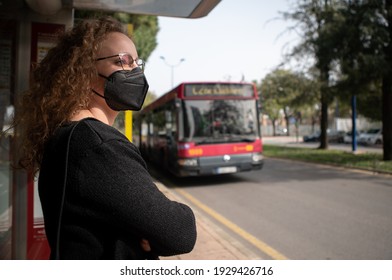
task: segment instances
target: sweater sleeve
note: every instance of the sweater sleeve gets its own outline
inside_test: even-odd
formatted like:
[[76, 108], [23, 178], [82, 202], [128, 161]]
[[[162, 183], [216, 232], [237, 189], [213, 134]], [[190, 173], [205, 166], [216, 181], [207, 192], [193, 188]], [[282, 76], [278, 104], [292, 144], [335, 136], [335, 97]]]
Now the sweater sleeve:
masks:
[[78, 173], [80, 185], [79, 190], [80, 195], [87, 204], [84, 210], [95, 214], [99, 220], [105, 223], [111, 228], [121, 231], [122, 236], [137, 236], [148, 240], [153, 252], [158, 255], [166, 256], [190, 252], [193, 248], [196, 240], [196, 231], [195, 218], [191, 209], [186, 205], [170, 200], [157, 188], [147, 170], [144, 161], [136, 147], [131, 143], [124, 140], [115, 139], [102, 143], [89, 151], [84, 152], [84, 155], [78, 164], [79, 168]]

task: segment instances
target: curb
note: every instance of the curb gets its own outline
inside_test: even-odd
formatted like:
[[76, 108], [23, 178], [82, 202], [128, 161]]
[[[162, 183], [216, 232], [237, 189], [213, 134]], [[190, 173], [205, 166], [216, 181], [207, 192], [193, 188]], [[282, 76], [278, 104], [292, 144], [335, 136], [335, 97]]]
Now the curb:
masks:
[[[197, 240], [193, 251], [187, 254], [168, 257], [161, 257], [162, 260], [260, 260], [261, 258], [247, 248], [237, 239], [227, 233], [224, 229], [217, 225], [215, 221], [212, 220], [199, 210], [191, 207], [194, 212], [196, 218], [197, 232]], [[192, 205], [173, 191], [170, 190], [160, 182], [154, 182], [157, 186], [169, 199], [183, 203], [184, 203], [190, 206]]]

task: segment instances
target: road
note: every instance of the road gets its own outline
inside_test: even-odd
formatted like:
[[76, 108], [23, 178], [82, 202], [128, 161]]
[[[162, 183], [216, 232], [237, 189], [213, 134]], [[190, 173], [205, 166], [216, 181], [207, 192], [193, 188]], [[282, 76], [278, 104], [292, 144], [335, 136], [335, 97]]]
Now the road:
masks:
[[352, 171], [305, 163], [267, 158], [263, 170], [218, 177], [192, 178], [179, 179], [152, 171], [153, 175], [184, 198], [193, 208], [203, 208], [203, 212], [228, 232], [263, 259], [278, 259], [282, 258], [302, 260], [310, 259], [315, 260], [332, 259], [336, 260], [347, 259], [354, 260], [367, 259], [371, 260], [392, 259], [392, 177]]

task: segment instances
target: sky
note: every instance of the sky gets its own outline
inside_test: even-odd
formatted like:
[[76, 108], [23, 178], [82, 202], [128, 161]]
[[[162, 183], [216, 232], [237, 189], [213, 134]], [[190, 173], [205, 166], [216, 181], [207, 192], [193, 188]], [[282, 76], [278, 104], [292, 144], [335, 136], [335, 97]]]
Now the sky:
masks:
[[290, 11], [289, 0], [222, 0], [207, 16], [199, 19], [187, 19], [164, 17], [158, 17], [160, 30], [157, 36], [157, 47], [147, 60], [145, 74], [150, 86], [150, 91], [159, 97], [171, 89], [173, 80], [173, 88], [181, 82], [204, 81], [238, 81], [242, 80], [250, 82], [255, 80], [259, 82], [282, 62], [284, 53], [299, 42], [298, 35], [288, 31], [288, 27], [293, 26], [292, 22], [284, 21], [279, 12]]

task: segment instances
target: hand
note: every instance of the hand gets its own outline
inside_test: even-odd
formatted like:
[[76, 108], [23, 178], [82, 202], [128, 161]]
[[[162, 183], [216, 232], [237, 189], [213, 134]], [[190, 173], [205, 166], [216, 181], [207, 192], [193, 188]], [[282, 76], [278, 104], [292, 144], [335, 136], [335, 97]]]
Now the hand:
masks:
[[140, 244], [143, 250], [147, 252], [150, 252], [151, 250], [151, 248], [148, 240], [144, 239], [143, 238], [140, 242]]

